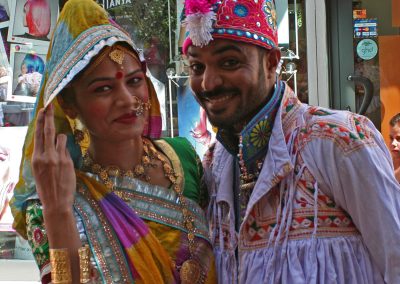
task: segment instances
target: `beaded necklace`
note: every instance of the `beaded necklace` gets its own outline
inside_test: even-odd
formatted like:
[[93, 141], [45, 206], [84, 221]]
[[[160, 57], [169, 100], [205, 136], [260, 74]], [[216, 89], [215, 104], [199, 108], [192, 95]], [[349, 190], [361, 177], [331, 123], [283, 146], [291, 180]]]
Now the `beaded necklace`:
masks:
[[253, 189], [256, 183], [261, 171], [268, 148], [269, 141], [272, 134], [272, 130], [275, 119], [283, 94], [284, 89], [281, 82], [276, 83], [274, 93], [268, 102], [245, 127], [242, 131], [239, 137], [238, 154], [237, 154], [240, 171], [239, 200], [240, 208], [240, 217], [243, 218]]
[[170, 181], [172, 189], [176, 192], [183, 217], [183, 224], [187, 232], [187, 236], [189, 248], [190, 258], [184, 262], [180, 268], [180, 277], [182, 283], [203, 283], [206, 276], [199, 262], [194, 258], [195, 250], [195, 231], [194, 218], [188, 208], [188, 204], [183, 194], [183, 189], [178, 183], [178, 176], [167, 160], [159, 152], [149, 140], [143, 138], [143, 154], [141, 164], [137, 165], [134, 170], [122, 170], [116, 166], [111, 166], [103, 167], [92, 160], [87, 152], [83, 158], [83, 164], [85, 168], [98, 175], [103, 184], [110, 190], [114, 190], [114, 185], [109, 176], [118, 177], [129, 177], [138, 178], [149, 182], [150, 178], [148, 174], [148, 169], [151, 167], [155, 168], [158, 165], [153, 161], [157, 160], [161, 162], [165, 177]]

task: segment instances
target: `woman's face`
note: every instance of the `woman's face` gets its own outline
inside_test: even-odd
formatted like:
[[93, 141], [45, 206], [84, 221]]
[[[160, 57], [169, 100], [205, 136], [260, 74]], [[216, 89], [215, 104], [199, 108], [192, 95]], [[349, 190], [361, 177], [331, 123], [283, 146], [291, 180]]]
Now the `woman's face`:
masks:
[[22, 64], [21, 67], [21, 73], [22, 75], [27, 74], [28, 69], [27, 68], [26, 64]]
[[115, 142], [140, 136], [143, 131], [148, 113], [146, 112], [136, 117], [135, 109], [138, 98], [144, 102], [149, 101], [149, 96], [145, 73], [143, 71], [139, 62], [130, 55], [125, 53], [124, 59], [121, 65], [111, 60], [109, 56], [105, 56], [101, 63], [88, 73], [83, 76], [72, 83], [75, 95], [75, 103], [74, 110], [76, 114], [87, 128], [94, 143], [97, 139], [107, 141]]

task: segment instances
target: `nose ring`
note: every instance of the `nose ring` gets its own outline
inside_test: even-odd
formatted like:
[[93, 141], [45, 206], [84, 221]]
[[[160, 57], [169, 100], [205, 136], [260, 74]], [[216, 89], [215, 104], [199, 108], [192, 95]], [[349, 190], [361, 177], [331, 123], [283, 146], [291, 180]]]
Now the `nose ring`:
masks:
[[145, 102], [138, 97], [137, 96], [133, 96], [133, 109], [135, 112], [135, 114], [138, 118], [138, 116], [142, 116], [144, 112], [150, 109], [151, 107], [151, 103], [149, 102]]

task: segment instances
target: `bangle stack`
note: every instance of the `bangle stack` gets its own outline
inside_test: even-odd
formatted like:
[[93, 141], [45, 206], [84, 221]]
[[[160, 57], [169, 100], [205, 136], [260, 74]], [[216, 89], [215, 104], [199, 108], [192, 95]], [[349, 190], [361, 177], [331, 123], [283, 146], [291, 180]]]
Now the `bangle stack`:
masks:
[[68, 249], [50, 249], [51, 276], [52, 282], [52, 283], [57, 284], [70, 284], [72, 283], [70, 259], [69, 256]]
[[78, 252], [79, 256], [80, 276], [80, 283], [88, 283], [91, 281], [90, 258], [90, 249], [88, 245], [84, 245], [86, 246], [79, 248]]
[[[68, 249], [50, 249], [51, 276], [52, 282], [54, 284], [72, 284], [72, 278], [71, 267]], [[90, 283], [91, 279], [90, 258], [90, 249], [88, 245], [86, 245], [78, 249], [79, 260], [80, 272], [80, 283]]]

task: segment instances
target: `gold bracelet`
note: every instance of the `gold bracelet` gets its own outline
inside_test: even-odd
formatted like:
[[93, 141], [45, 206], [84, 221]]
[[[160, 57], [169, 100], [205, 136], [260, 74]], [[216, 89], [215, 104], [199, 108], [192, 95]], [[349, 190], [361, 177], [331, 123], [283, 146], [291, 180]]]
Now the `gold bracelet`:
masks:
[[52, 282], [52, 283], [57, 284], [71, 284], [72, 282], [71, 266], [70, 261], [68, 250], [69, 249], [50, 249], [51, 276]]
[[80, 274], [80, 283], [88, 283], [91, 281], [90, 272], [91, 272], [90, 267], [90, 249], [88, 245], [85, 245], [85, 246], [78, 249], [79, 258]]

